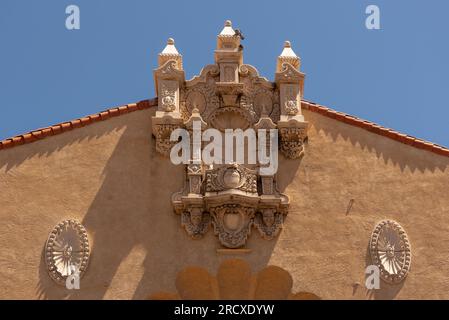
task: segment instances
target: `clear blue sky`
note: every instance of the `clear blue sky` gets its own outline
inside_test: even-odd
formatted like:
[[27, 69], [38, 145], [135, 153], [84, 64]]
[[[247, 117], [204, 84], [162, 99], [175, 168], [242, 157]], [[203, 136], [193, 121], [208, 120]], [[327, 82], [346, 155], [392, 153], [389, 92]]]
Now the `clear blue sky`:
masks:
[[[178, 49], [183, 56], [187, 79], [197, 74], [203, 65], [212, 63], [216, 37], [227, 18], [246, 35], [244, 61], [257, 67], [261, 74], [272, 80], [277, 57], [281, 51], [284, 40], [291, 40], [294, 49], [302, 60], [302, 71], [306, 72], [305, 98], [324, 105], [439, 144], [449, 146], [448, 96], [449, 86], [449, 0], [414, 0], [276, 1], [217, 1], [69, 0], [48, 0], [42, 1], [0, 0], [0, 139], [89, 114], [111, 107], [154, 97], [152, 69], [157, 65], [157, 55], [163, 48], [168, 37], [174, 37]], [[79, 5], [81, 13], [81, 30], [68, 31], [65, 26], [65, 8], [71, 4]], [[381, 30], [366, 30], [365, 25], [365, 9], [370, 3], [380, 7]]]

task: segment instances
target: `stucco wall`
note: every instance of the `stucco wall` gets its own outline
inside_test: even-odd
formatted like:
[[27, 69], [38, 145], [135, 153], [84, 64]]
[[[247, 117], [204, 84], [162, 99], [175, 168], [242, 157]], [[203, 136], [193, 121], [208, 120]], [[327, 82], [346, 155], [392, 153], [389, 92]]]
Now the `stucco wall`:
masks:
[[[294, 291], [310, 291], [324, 298], [449, 298], [449, 272], [445, 267], [449, 260], [449, 158], [411, 147], [305, 110], [304, 116], [311, 124], [305, 158], [301, 160], [286, 160], [280, 156], [279, 188], [291, 197], [291, 209], [279, 239], [271, 241], [262, 240], [255, 229], [246, 245], [252, 252], [235, 255], [217, 253], [218, 241], [211, 230], [202, 240], [191, 240], [180, 226], [180, 217], [173, 213], [170, 202], [171, 194], [181, 188], [183, 183], [183, 168], [172, 164], [155, 152], [154, 139], [150, 139], [152, 110], [138, 111], [32, 143], [0, 151], [0, 298], [22, 299], [49, 298], [117, 299], [144, 298], [157, 291], [176, 291], [174, 281], [177, 272], [190, 265], [204, 266], [214, 275], [222, 260], [237, 257], [248, 261], [256, 272], [270, 263], [288, 270], [294, 278]], [[412, 249], [412, 266], [408, 277], [402, 284], [393, 286], [382, 284], [382, 289], [368, 295], [363, 287], [365, 265], [370, 264], [367, 252], [368, 241], [376, 222], [385, 218], [394, 219], [402, 225], [410, 237]], [[88, 230], [92, 251], [89, 267], [81, 282], [81, 290], [69, 291], [55, 284], [48, 276], [42, 254], [48, 234], [57, 223], [68, 218], [77, 218]], [[347, 212], [349, 200], [354, 199], [353, 207]], [[356, 281], [363, 285], [354, 291]]]

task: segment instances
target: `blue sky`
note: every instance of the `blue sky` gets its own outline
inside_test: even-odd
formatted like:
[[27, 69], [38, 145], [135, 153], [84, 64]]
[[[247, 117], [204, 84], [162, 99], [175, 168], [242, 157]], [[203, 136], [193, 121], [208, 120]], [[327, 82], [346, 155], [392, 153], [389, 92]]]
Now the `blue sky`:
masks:
[[[335, 1], [331, 0], [283, 1], [205, 1], [81, 0], [48, 0], [44, 1], [0, 0], [0, 139], [100, 111], [107, 108], [154, 97], [152, 70], [157, 66], [157, 55], [163, 48], [168, 37], [174, 37], [178, 49], [183, 56], [187, 78], [191, 78], [206, 64], [212, 63], [216, 37], [227, 18], [244, 33], [244, 61], [257, 67], [261, 74], [273, 80], [276, 58], [280, 54], [284, 40], [291, 40], [295, 52], [302, 58], [302, 70], [306, 73], [305, 98], [324, 105], [439, 144], [449, 146], [448, 106], [449, 44], [449, 0], [415, 0], [355, 0]], [[380, 7], [381, 30], [369, 30], [365, 28], [365, 9], [370, 3]], [[69, 31], [65, 26], [66, 17], [65, 8], [71, 4], [79, 6], [81, 14], [81, 29]]]

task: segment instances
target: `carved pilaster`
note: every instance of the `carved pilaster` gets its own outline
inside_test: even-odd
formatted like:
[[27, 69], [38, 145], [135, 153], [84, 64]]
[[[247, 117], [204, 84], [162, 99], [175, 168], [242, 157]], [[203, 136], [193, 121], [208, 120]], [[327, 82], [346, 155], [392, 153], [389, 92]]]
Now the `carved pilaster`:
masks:
[[279, 87], [280, 97], [280, 120], [278, 123], [280, 142], [280, 150], [288, 159], [295, 159], [300, 157], [304, 151], [304, 142], [307, 136], [308, 123], [305, 121], [301, 111], [301, 99], [303, 94], [304, 78], [304, 74], [299, 71], [300, 64], [300, 60], [292, 50], [290, 42], [286, 41], [284, 46], [284, 50], [278, 58], [277, 69], [275, 77], [277, 86]]
[[155, 87], [158, 97], [158, 107], [155, 116], [152, 117], [152, 132], [156, 139], [156, 151], [165, 156], [169, 156], [172, 146], [177, 143], [170, 141], [170, 136], [173, 130], [182, 126], [182, 120], [180, 110], [180, 88], [184, 85], [185, 79], [184, 71], [182, 69], [182, 57], [175, 48], [173, 39], [168, 39], [166, 47], [159, 56], [158, 62], [160, 66], [154, 72]]

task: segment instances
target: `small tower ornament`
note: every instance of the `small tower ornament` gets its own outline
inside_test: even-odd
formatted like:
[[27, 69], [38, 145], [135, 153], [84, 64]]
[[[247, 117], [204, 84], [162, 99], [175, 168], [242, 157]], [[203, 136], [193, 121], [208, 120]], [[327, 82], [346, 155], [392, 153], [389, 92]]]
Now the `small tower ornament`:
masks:
[[152, 118], [152, 130], [156, 140], [156, 150], [163, 155], [168, 156], [172, 147], [176, 142], [170, 141], [170, 136], [173, 130], [174, 130], [182, 125], [182, 120], [180, 110], [180, 89], [185, 81], [185, 76], [182, 65], [182, 57], [177, 50], [174, 44], [174, 40], [169, 38], [166, 46], [162, 52], [158, 55], [158, 63], [159, 67], [154, 71], [154, 79], [155, 87], [158, 97], [158, 105], [156, 113]]
[[280, 93], [280, 120], [278, 124], [280, 139], [280, 150], [287, 158], [294, 159], [298, 158], [303, 154], [304, 150], [303, 144], [307, 134], [308, 123], [305, 121], [301, 111], [301, 99], [303, 95], [304, 79], [304, 74], [299, 71], [300, 65], [300, 59], [292, 49], [290, 41], [285, 41], [284, 48], [280, 56], [278, 57], [275, 77], [275, 81]]

